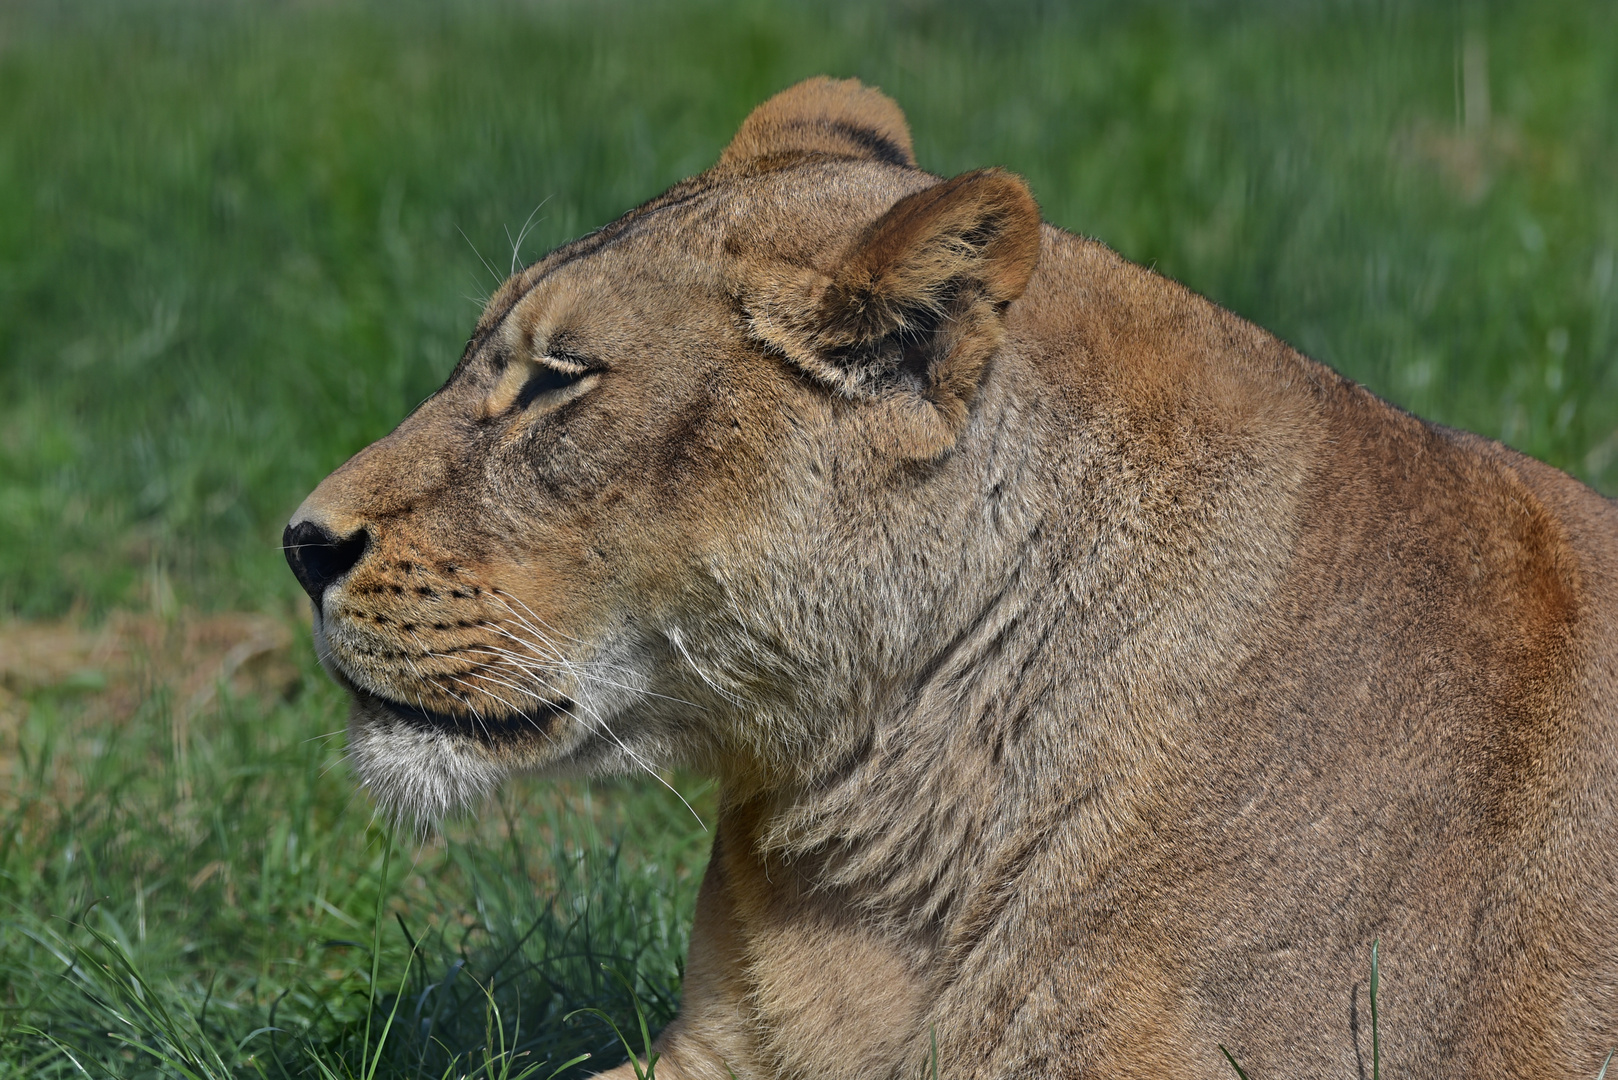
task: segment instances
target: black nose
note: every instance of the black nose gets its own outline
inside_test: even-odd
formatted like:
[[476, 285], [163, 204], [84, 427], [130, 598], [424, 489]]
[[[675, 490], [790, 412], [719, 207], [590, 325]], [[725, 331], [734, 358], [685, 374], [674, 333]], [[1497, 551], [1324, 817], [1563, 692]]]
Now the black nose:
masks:
[[283, 547], [289, 566], [303, 588], [319, 608], [326, 589], [350, 570], [361, 558], [368, 544], [368, 532], [361, 528], [345, 538], [338, 538], [312, 521], [306, 520], [287, 527], [283, 534]]

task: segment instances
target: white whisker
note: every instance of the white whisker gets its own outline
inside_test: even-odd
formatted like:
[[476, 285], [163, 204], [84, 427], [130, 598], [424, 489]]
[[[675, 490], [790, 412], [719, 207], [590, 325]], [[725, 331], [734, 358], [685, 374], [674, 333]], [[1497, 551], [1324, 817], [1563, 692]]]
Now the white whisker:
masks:
[[[411, 657], [401, 654], [405, 661], [415, 673], [419, 682], [437, 688], [458, 701], [470, 711], [478, 725], [483, 731], [486, 739], [493, 741], [493, 735], [478, 709], [471, 701], [436, 683], [424, 675]], [[434, 654], [413, 631], [408, 631], [425, 658]], [[424, 714], [429, 712], [423, 704], [418, 690], [416, 695], [418, 703]]]
[[[445, 677], [472, 692], [481, 692], [495, 699], [516, 715], [521, 717], [525, 720], [537, 731], [554, 743], [552, 736], [526, 711], [514, 705], [499, 695], [483, 688], [476, 687], [455, 676], [446, 673]], [[492, 681], [498, 681], [514, 689], [518, 688], [500, 680], [495, 680], [486, 675], [479, 674], [478, 678], [483, 678]]]
[[512, 245], [512, 252], [510, 268], [510, 273], [515, 274], [518, 268], [521, 247], [530, 229], [535, 217], [551, 198], [547, 195], [531, 212], [524, 224], [519, 230], [516, 239], [512, 241], [508, 227], [506, 231], [508, 240]]
[[462, 229], [457, 224], [456, 229], [463, 237], [471, 248], [478, 259], [490, 273], [495, 280], [497, 285], [503, 280], [493, 265], [488, 262]]
[[[587, 680], [640, 695], [705, 710], [704, 706], [694, 702], [608, 679], [584, 670], [579, 664], [557, 657], [557, 663], [569, 674], [582, 680]], [[460, 651], [466, 653], [479, 653], [499, 657], [516, 664], [530, 663], [534, 658], [486, 644], [481, 646], [463, 647]], [[496, 631], [516, 642], [526, 645], [532, 644], [498, 626], [492, 626]]]
[[671, 629], [665, 635], [680, 656], [703, 683], [736, 708], [747, 708], [749, 703], [720, 685], [696, 662], [687, 649], [679, 633]]

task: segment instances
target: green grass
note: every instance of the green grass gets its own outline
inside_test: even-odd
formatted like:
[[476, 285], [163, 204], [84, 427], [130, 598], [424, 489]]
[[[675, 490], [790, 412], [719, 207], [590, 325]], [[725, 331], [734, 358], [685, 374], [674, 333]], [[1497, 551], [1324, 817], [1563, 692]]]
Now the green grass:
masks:
[[[454, 822], [436, 844], [390, 840], [340, 764], [338, 740], [320, 735], [341, 727], [344, 704], [313, 663], [305, 640], [302, 689], [290, 703], [230, 699], [191, 725], [179, 752], [168, 691], [158, 685], [127, 720], [97, 717], [94, 695], [49, 690], [31, 694], [1, 808], [8, 828], [0, 841], [0, 1077], [76, 1076], [75, 1059], [96, 1075], [163, 1076], [154, 1054], [219, 1062], [199, 1075], [358, 1076], [379, 1056], [378, 1077], [439, 1076], [457, 1059], [479, 1061], [503, 1044], [525, 1066], [592, 1053], [609, 1064], [624, 1057], [610, 1028], [599, 1016], [563, 1017], [583, 1005], [630, 1017], [637, 999], [657, 1025], [672, 1017], [690, 912], [709, 837], [675, 794], [654, 786], [514, 784], [474, 821]], [[702, 783], [682, 782], [683, 795], [711, 820], [712, 793]]]
[[[480, 3], [22, 2], [0, 5], [0, 616], [98, 615], [121, 607], [295, 610], [298, 594], [275, 546], [285, 517], [323, 474], [391, 426], [446, 375], [531, 212], [526, 261], [711, 163], [751, 105], [814, 72], [856, 75], [893, 93], [910, 115], [923, 165], [943, 174], [999, 163], [1028, 177], [1049, 218], [1173, 275], [1418, 413], [1504, 439], [1613, 493], [1618, 484], [1618, 8], [1605, 0], [1460, 4], [1333, 3], [857, 4], [500, 2]], [[132, 716], [108, 716], [91, 686], [61, 685], [0, 703], [0, 1058], [0, 1076], [161, 1074], [150, 1049], [195, 1057], [200, 1075], [443, 1075], [454, 1057], [517, 1071], [588, 1050], [617, 1057], [609, 1027], [585, 1005], [636, 1031], [626, 976], [655, 1024], [669, 1015], [704, 836], [674, 797], [656, 787], [515, 785], [439, 846], [399, 848], [383, 888], [383, 836], [338, 760], [343, 705], [307, 659], [296, 701], [229, 700], [179, 733], [162, 683], [143, 690]]]

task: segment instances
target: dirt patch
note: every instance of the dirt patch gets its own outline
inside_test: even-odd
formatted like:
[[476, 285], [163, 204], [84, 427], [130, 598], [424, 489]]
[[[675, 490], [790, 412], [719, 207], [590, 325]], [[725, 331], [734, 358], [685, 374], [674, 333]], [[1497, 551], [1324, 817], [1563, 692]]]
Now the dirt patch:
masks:
[[54, 689], [85, 695], [85, 717], [96, 722], [127, 720], [158, 688], [166, 692], [172, 721], [182, 727], [214, 704], [223, 688], [236, 695], [285, 696], [294, 690], [301, 675], [291, 656], [293, 629], [284, 619], [258, 613], [182, 614], [171, 618], [117, 612], [96, 627], [69, 620], [0, 622], [0, 758], [15, 742], [17, 729], [28, 713], [30, 695]]

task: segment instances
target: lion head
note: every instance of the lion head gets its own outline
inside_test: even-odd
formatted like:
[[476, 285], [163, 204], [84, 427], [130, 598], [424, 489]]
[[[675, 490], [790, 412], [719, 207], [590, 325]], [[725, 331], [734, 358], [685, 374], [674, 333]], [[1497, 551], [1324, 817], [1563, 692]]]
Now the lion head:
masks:
[[1021, 179], [990, 169], [943, 180], [918, 169], [898, 106], [856, 82], [815, 79], [784, 92], [753, 112], [715, 166], [515, 274], [491, 298], [449, 380], [392, 432], [335, 470], [301, 505], [284, 533], [289, 563], [313, 602], [315, 643], [324, 666], [353, 696], [349, 749], [362, 779], [393, 809], [431, 817], [481, 795], [511, 771], [596, 772], [689, 766], [720, 774], [732, 790], [810, 778], [872, 737], [859, 717], [912, 683], [918, 666], [980, 609], [1018, 523], [1015, 505], [982, 508], [995, 466], [980, 416], [1011, 304], [1027, 286], [1042, 244], [1039, 210]]

